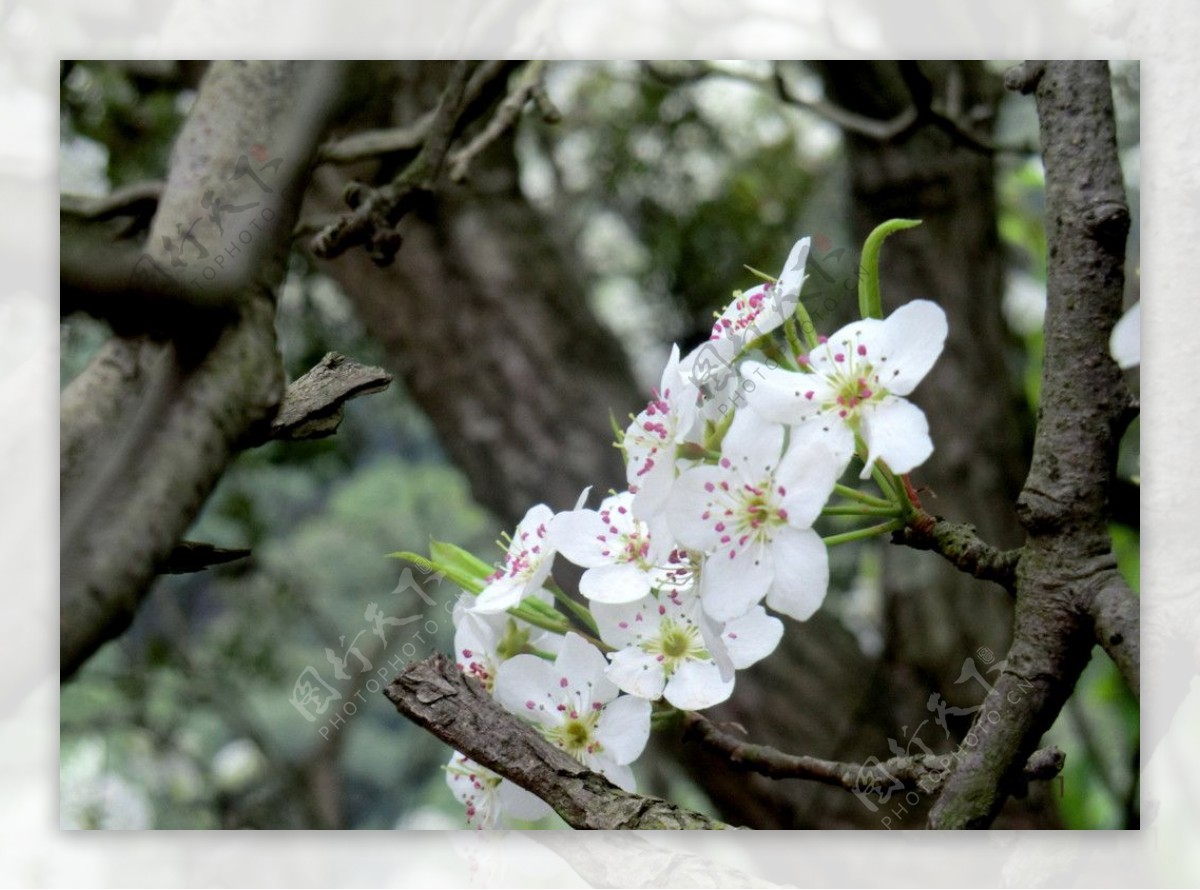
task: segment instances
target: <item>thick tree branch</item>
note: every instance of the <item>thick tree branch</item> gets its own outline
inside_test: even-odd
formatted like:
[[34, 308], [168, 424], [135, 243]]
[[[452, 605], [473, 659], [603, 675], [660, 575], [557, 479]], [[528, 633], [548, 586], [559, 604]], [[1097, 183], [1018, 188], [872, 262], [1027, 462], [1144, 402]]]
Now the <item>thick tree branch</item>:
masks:
[[[700, 714], [689, 712], [683, 718], [685, 739], [694, 739], [723, 755], [734, 768], [758, 773], [774, 779], [796, 778], [813, 781], [860, 793], [885, 793], [889, 790], [918, 789], [929, 795], [941, 789], [955, 754], [931, 754], [894, 757], [873, 763], [838, 762], [810, 756], [787, 754], [769, 746], [753, 744], [722, 730]], [[1050, 779], [1059, 774], [1065, 761], [1065, 755], [1056, 748], [1046, 748], [1033, 753], [1027, 761], [1022, 774], [1025, 781]]]
[[1108, 353], [1108, 338], [1122, 308], [1124, 254], [1129, 217], [1118, 159], [1109, 71], [1104, 62], [1050, 62], [1024, 66], [1006, 79], [1011, 87], [1036, 93], [1046, 172], [1046, 212], [1049, 253], [1044, 366], [1040, 413], [1030, 471], [1018, 503], [1018, 515], [1028, 535], [1018, 567], [1014, 639], [1003, 670], [977, 717], [971, 734], [978, 742], [958, 761], [929, 817], [932, 828], [972, 828], [988, 826], [1018, 781], [1021, 768], [1070, 695], [1095, 643], [1093, 624], [1097, 611], [1122, 626], [1113, 635], [1127, 681], [1137, 691], [1136, 659], [1137, 614], [1124, 603], [1113, 608], [1116, 566], [1107, 529], [1108, 497], [1117, 451], [1114, 431], [1128, 402], [1120, 372]]
[[572, 827], [580, 829], [723, 829], [731, 826], [657, 799], [625, 792], [542, 738], [536, 731], [505, 711], [475, 679], [465, 677], [451, 660], [437, 652], [425, 660], [411, 663], [384, 691], [399, 712], [463, 754], [541, 797]]
[[[131, 279], [195, 309], [164, 343], [145, 337], [115, 338], [62, 393], [61, 478], [62, 491], [60, 673], [68, 679], [100, 646], [128, 628], [154, 577], [161, 571], [227, 465], [252, 430], [272, 417], [284, 388], [274, 329], [274, 289], [283, 278], [286, 243], [315, 146], [334, 94], [326, 64], [222, 62], [210, 66], [192, 111], [177, 140], [167, 183], [153, 221], [142, 268], [129, 269]], [[247, 223], [251, 210], [263, 224], [256, 228]], [[213, 265], [211, 281], [203, 272]]]
[[1015, 592], [1016, 570], [1021, 554], [1019, 549], [1006, 551], [996, 548], [980, 539], [973, 525], [951, 522], [919, 510], [910, 520], [906, 527], [893, 533], [892, 543], [903, 544], [916, 549], [936, 552], [961, 571], [978, 578], [995, 582], [1011, 593]]

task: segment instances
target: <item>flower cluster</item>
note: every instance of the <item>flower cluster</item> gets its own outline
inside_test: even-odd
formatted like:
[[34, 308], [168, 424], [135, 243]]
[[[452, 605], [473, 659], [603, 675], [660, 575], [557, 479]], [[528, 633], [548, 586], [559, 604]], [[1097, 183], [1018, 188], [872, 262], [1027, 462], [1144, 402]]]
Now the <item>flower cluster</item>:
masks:
[[[647, 745], [653, 709], [701, 710], [727, 700], [734, 691], [735, 673], [770, 655], [781, 641], [784, 623], [766, 610], [803, 622], [821, 607], [829, 584], [828, 545], [897, 529], [911, 508], [903, 475], [927, 460], [933, 448], [924, 414], [906, 399], [939, 357], [948, 331], [943, 311], [930, 301], [911, 301], [883, 319], [877, 311], [825, 337], [817, 337], [800, 302], [810, 242], [796, 242], [778, 279], [739, 293], [717, 319], [709, 339], [684, 357], [675, 346], [649, 403], [630, 423], [618, 442], [625, 457], [627, 486], [588, 509], [586, 489], [573, 509], [556, 514], [543, 503], [531, 508], [507, 544], [504, 560], [495, 570], [450, 545], [438, 544], [449, 561], [434, 564], [470, 592], [455, 610], [455, 655], [461, 670], [477, 679], [506, 709], [532, 725], [544, 738], [626, 790], [635, 788], [631, 765]], [[533, 797], [457, 753], [447, 768], [449, 785], [477, 827], [541, 815]], [[823, 539], [812, 526], [824, 514], [884, 518], [885, 522]], [[579, 587], [587, 608], [556, 587], [551, 572], [557, 554], [584, 569]], [[861, 461], [861, 478], [878, 480], [879, 496], [838, 484], [854, 459]], [[795, 317], [805, 320], [802, 344]]]

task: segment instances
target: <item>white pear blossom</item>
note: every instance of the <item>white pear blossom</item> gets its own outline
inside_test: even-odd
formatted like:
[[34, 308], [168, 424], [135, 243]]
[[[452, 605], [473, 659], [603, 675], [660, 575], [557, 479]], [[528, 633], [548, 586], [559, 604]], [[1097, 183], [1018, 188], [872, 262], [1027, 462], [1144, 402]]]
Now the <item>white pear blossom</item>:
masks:
[[619, 695], [620, 690], [605, 674], [607, 662], [601, 651], [574, 633], [567, 633], [559, 656], [553, 664], [534, 655], [518, 655], [500, 664], [493, 695], [507, 710], [531, 722], [543, 737], [625, 790], [634, 791], [635, 785], [630, 764], [641, 754], [649, 738], [651, 708], [649, 701], [637, 697]]
[[697, 594], [690, 590], [664, 592], [627, 604], [594, 604], [592, 610], [602, 639], [618, 650], [608, 655], [611, 662], [606, 675], [625, 692], [651, 700], [663, 698], [679, 709], [692, 710], [706, 708], [729, 699], [735, 684], [733, 670], [745, 668], [773, 652], [784, 633], [782, 623], [758, 606], [721, 628], [703, 614]]
[[[497, 669], [502, 661], [528, 650], [557, 653], [561, 646], [562, 636], [540, 628], [505, 613], [481, 613], [472, 609], [474, 597], [464, 594], [456, 604], [453, 613], [454, 635], [454, 656], [460, 670], [480, 681], [489, 693], [493, 690]], [[547, 604], [552, 601], [552, 595], [544, 588], [533, 595]]]
[[882, 458], [895, 473], [906, 473], [927, 460], [933, 449], [924, 412], [903, 397], [911, 393], [940, 356], [947, 333], [945, 312], [931, 301], [917, 300], [900, 307], [885, 320], [865, 319], [841, 328], [805, 357], [809, 372], [793, 372], [746, 361], [740, 369], [756, 386], [746, 394], [749, 405], [765, 419], [793, 425], [804, 424], [819, 432], [845, 469], [855, 451], [855, 433], [861, 436], [869, 450], [861, 476], [868, 479], [875, 461]]
[[810, 247], [810, 238], [800, 238], [793, 246], [776, 283], [766, 282], [737, 295], [716, 321], [709, 338], [685, 357], [680, 364], [682, 376], [698, 389], [702, 415], [711, 420], [719, 419], [716, 408], [723, 405], [728, 411], [728, 397], [739, 389], [739, 374], [733, 362], [753, 341], [777, 329], [794, 314], [806, 276], [805, 267]]
[[828, 560], [825, 545], [811, 527], [828, 499], [840, 470], [836, 457], [811, 436], [792, 431], [792, 440], [784, 454], [785, 428], [767, 422], [749, 410], [736, 414], [724, 439], [720, 464], [694, 467], [679, 476], [666, 511], [671, 530], [681, 543], [706, 554], [700, 574], [700, 592], [705, 612], [717, 621], [729, 621], [744, 614], [765, 597], [769, 608], [804, 621], [820, 607], [828, 587]]
[[465, 806], [468, 825], [481, 830], [503, 826], [508, 818], [529, 821], [539, 819], [552, 812], [551, 807], [532, 793], [509, 781], [458, 752], [454, 752], [446, 769], [447, 783], [455, 797]]
[[582, 509], [558, 514], [551, 525], [551, 539], [555, 549], [572, 562], [587, 569], [580, 578], [580, 592], [594, 603], [625, 603], [640, 599], [661, 583], [675, 582], [680, 560], [664, 517], [659, 515], [647, 522], [635, 518], [633, 511], [634, 495], [630, 492], [621, 492], [605, 499], [597, 510]]
[[676, 450], [697, 428], [699, 394], [696, 388], [685, 382], [680, 372], [680, 356], [678, 346], [674, 344], [658, 388], [653, 391], [651, 401], [626, 429], [621, 443], [625, 456], [628, 488], [634, 495], [634, 505], [639, 516], [650, 517], [661, 511], [676, 475]]
[[810, 239], [806, 237], [797, 241], [792, 248], [776, 283], [765, 282], [743, 293], [729, 304], [714, 324], [710, 338], [726, 361], [730, 361], [752, 341], [779, 328], [795, 312], [802, 286], [806, 278], [805, 267], [810, 247]]
[[[541, 589], [552, 568], [555, 551], [547, 539], [549, 526], [555, 514], [546, 504], [537, 504], [529, 509], [515, 530], [508, 547], [503, 564], [488, 579], [488, 584], [479, 594], [472, 608], [481, 614], [502, 612], [519, 604], [522, 599], [535, 593]], [[590, 487], [583, 492], [576, 505], [577, 510], [586, 500]]]

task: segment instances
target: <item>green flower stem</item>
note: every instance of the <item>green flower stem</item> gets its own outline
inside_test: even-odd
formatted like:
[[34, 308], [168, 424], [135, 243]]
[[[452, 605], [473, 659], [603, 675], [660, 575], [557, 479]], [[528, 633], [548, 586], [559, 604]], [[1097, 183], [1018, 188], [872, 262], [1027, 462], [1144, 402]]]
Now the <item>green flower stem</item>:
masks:
[[858, 501], [869, 506], [890, 508], [896, 506], [894, 502], [879, 498], [848, 486], [843, 485], [839, 483], [834, 485], [834, 491], [838, 494], [852, 500]]
[[883, 318], [879, 278], [879, 256], [883, 241], [895, 232], [921, 225], [921, 220], [901, 219], [892, 219], [877, 226], [865, 240], [861, 261], [858, 291], [861, 318]]
[[651, 718], [651, 729], [655, 731], [674, 730], [680, 725], [685, 712], [667, 704], [664, 699], [653, 703]]
[[559, 620], [552, 620], [536, 609], [529, 607], [529, 599], [519, 605], [509, 608], [507, 613], [539, 628], [561, 635], [571, 630], [571, 626], [561, 614], [555, 613]]
[[797, 356], [806, 355], [809, 350], [805, 349], [799, 337], [795, 320], [793, 317], [789, 317], [784, 323], [784, 331], [787, 342], [792, 355]]
[[914, 506], [908, 494], [907, 487], [902, 479], [895, 474], [889, 468], [885, 468], [884, 472], [892, 485], [902, 510], [902, 516], [909, 516], [915, 512]]
[[710, 422], [706, 423], [706, 431], [704, 437], [704, 447], [714, 454], [715, 458], [719, 461], [721, 444], [732, 422], [735, 412], [729, 410], [715, 425]]
[[800, 320], [800, 329], [804, 336], [808, 348], [797, 351], [797, 355], [804, 355], [811, 351], [819, 345], [819, 341], [811, 317], [804, 306], [802, 302], [798, 300], [794, 316]]
[[594, 634], [598, 634], [598, 627], [593, 616], [587, 608], [573, 599], [560, 588], [558, 584], [551, 579], [547, 579], [544, 586], [551, 592], [557, 601], [565, 607]]
[[899, 519], [895, 519], [873, 526], [822, 538], [827, 547], [830, 547], [858, 540], [862, 540], [895, 531], [904, 527], [904, 522]]
[[860, 515], [865, 516], [884, 516], [902, 519], [904, 514], [900, 507], [893, 505], [886, 507], [880, 507], [860, 505], [837, 505], [823, 508], [820, 515], [831, 516], [841, 515], [850, 516]]
[[[787, 335], [788, 349], [784, 349], [774, 340], [764, 338], [758, 342], [762, 343], [762, 350], [765, 356], [781, 366], [793, 371], [800, 370], [794, 357], [792, 342], [795, 337], [794, 323], [790, 319], [785, 322], [785, 335]], [[789, 324], [793, 325], [790, 335], [786, 329]], [[800, 344], [797, 338], [795, 343]]]
[[889, 503], [898, 504], [902, 503], [900, 496], [893, 487], [894, 479], [888, 471], [886, 474], [878, 459], [872, 468], [872, 476], [876, 483], [889, 501]]

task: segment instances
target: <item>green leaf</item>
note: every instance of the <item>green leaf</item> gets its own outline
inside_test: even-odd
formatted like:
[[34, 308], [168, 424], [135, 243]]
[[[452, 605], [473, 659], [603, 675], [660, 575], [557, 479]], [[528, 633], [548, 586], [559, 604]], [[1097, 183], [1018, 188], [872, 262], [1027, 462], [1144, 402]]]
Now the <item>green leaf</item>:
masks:
[[462, 548], [452, 543], [437, 541], [430, 541], [430, 559], [441, 565], [452, 567], [470, 576], [483, 581], [495, 572], [495, 568]]
[[386, 555], [391, 558], [403, 559], [413, 563], [423, 572], [435, 571], [443, 574], [453, 582], [472, 594], [479, 594], [486, 585], [484, 579], [479, 577], [472, 571], [465, 570], [461, 563], [446, 563], [427, 558], [419, 554], [407, 551], [397, 551]]

